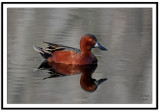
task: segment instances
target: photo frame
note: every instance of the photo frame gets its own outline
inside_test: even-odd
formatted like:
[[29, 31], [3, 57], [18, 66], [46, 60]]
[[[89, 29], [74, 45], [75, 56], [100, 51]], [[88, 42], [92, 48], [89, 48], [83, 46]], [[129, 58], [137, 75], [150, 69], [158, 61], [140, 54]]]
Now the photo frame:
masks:
[[[1, 17], [2, 15], [1, 22], [2, 26], [1, 27], [2, 31], [1, 36], [2, 34], [1, 41], [1, 53], [2, 51], [1, 60], [2, 60], [1, 67], [1, 95], [1, 103], [2, 109], [101, 109], [99, 110], [106, 109], [158, 109], [158, 2], [2, 2], [1, 5]], [[79, 8], [83, 7], [84, 8], [88, 7], [113, 8], [134, 8], [152, 8], [152, 95], [152, 104], [73, 104], [44, 104], [8, 104], [7, 101], [7, 9], [10, 8], [16, 8], [14, 7], [19, 8], [43, 8], [47, 7], [48, 8], [52, 7], [59, 8], [66, 7], [64, 8], [70, 7], [74, 7]]]

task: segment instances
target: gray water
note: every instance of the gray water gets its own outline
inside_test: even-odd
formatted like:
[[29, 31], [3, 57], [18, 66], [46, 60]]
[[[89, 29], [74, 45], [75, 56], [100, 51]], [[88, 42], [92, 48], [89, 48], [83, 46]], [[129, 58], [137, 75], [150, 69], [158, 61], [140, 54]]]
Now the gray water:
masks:
[[[152, 103], [152, 9], [142, 8], [120, 8], [103, 8], [105, 9], [97, 8], [62, 8], [64, 9], [57, 8], [35, 9], [9, 8], [7, 12], [8, 49], [7, 52], [8, 61], [7, 86], [7, 102], [16, 104], [17, 103], [43, 103], [66, 104], [70, 103], [75, 104], [99, 103], [108, 104], [137, 104]], [[88, 92], [82, 88], [80, 82], [81, 74], [76, 74], [71, 76], [67, 76], [44, 79], [50, 76], [47, 70], [36, 70], [43, 61], [44, 60], [39, 53], [36, 52], [33, 48], [34, 45], [44, 47], [43, 41], [47, 41], [72, 47], [79, 48], [79, 42], [82, 36], [88, 33], [94, 34], [102, 45], [108, 49], [108, 52], [97, 49], [92, 49], [92, 51], [98, 60], [98, 65], [92, 75], [92, 78], [98, 80], [104, 78], [108, 79], [98, 86], [96, 90], [92, 92]]]

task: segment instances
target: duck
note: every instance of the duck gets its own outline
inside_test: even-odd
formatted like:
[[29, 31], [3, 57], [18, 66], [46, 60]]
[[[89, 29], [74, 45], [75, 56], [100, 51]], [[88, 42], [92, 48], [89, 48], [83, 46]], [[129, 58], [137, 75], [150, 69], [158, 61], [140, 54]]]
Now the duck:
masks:
[[103, 47], [97, 40], [95, 35], [91, 34], [86, 34], [84, 35], [83, 35], [80, 41], [80, 49], [75, 48], [58, 44], [47, 42], [43, 42], [48, 45], [47, 46], [46, 48], [42, 48], [37, 46], [33, 46], [34, 49], [41, 54], [42, 57], [49, 62], [60, 63], [64, 64], [81, 65], [93, 64], [97, 64], [98, 61], [97, 60], [96, 56], [92, 53], [91, 49], [94, 48], [98, 48], [102, 50], [103, 51], [107, 51], [107, 48]]

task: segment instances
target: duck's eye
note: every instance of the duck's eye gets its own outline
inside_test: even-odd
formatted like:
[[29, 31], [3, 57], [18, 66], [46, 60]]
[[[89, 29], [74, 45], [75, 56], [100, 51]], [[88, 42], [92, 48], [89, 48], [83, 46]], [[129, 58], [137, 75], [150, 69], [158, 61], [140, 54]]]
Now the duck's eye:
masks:
[[92, 40], [92, 38], [89, 38], [89, 42], [93, 41]]

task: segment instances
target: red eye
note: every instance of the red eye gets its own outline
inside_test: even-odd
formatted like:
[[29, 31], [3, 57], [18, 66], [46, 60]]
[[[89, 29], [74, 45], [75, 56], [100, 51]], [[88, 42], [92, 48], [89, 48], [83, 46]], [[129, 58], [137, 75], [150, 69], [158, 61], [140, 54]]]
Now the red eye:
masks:
[[89, 38], [90, 43], [92, 40], [92, 38]]

